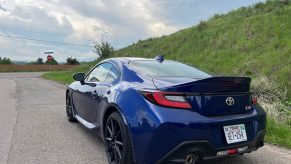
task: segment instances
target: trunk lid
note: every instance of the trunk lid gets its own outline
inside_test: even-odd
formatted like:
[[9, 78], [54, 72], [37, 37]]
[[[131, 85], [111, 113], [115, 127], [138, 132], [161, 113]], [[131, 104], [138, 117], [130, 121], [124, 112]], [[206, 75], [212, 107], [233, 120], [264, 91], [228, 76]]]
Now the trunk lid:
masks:
[[184, 93], [193, 110], [205, 116], [217, 116], [239, 114], [247, 113], [252, 110], [251, 106], [251, 102], [250, 85], [251, 79], [247, 77], [211, 77], [206, 79], [168, 78], [157, 78], [153, 79], [153, 83], [159, 90], [169, 92], [175, 92]]

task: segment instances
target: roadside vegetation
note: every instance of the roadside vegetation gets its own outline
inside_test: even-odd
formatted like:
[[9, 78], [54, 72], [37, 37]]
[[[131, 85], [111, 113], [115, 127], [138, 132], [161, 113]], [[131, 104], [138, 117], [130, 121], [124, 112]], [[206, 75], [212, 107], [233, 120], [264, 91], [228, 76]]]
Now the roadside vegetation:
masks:
[[72, 69], [76, 67], [76, 65], [79, 65], [80, 63], [76, 58], [68, 57], [66, 61], [66, 63], [63, 63], [59, 64], [57, 60], [52, 57], [51, 58], [44, 61], [43, 58], [39, 58], [35, 61], [32, 61], [28, 63], [24, 63], [24, 62], [20, 64], [19, 63], [15, 63], [9, 58], [1, 58], [0, 56], [0, 72], [30, 72], [49, 71], [67, 71]]
[[40, 65], [44, 64], [44, 63], [42, 58], [38, 58], [36, 61], [32, 61], [29, 63], [27, 64], [36, 65]]
[[258, 96], [258, 103], [264, 108], [268, 115], [267, 130], [266, 140], [267, 142], [288, 147], [291, 148], [291, 111], [289, 102], [287, 96], [287, 88], [283, 85], [277, 83], [270, 79], [266, 77], [258, 77], [253, 81], [252, 86], [253, 93]]
[[81, 63], [80, 66], [79, 66], [67, 71], [55, 71], [43, 74], [43, 77], [47, 79], [57, 81], [64, 84], [69, 84], [74, 81], [72, 77], [73, 74], [79, 72], [88, 72], [95, 64], [96, 66], [97, 61], [98, 60], [91, 62]]
[[65, 64], [72, 65], [78, 65], [81, 63], [75, 58], [69, 57], [69, 59], [68, 57], [66, 61], [68, 62]]
[[13, 63], [10, 58], [3, 57], [3, 59], [0, 55], [0, 64], [3, 65], [9, 65], [13, 64]]
[[[105, 57], [127, 56], [152, 58], [159, 54], [163, 54], [166, 59], [171, 59], [180, 61], [203, 69], [218, 75], [250, 76], [253, 80], [252, 85], [253, 92], [259, 96], [259, 102], [266, 110], [268, 114], [267, 133], [266, 138], [267, 142], [291, 148], [291, 78], [291, 23], [290, 19], [291, 15], [291, 2], [287, 1], [270, 0], [264, 3], [259, 3], [253, 6], [247, 7], [243, 7], [235, 11], [232, 11], [227, 14], [216, 15], [207, 21], [201, 21], [198, 25], [182, 30], [170, 35], [157, 38], [152, 38], [135, 43], [125, 48], [113, 52], [113, 47], [111, 54], [102, 56]], [[76, 72], [86, 72], [97, 63], [97, 61], [80, 65], [79, 67], [67, 72], [54, 72], [43, 75], [44, 77], [52, 80], [56, 80], [68, 84], [73, 81], [72, 74]], [[100, 44], [99, 46], [95, 46], [96, 53], [102, 52], [100, 47], [104, 48], [104, 44]]]

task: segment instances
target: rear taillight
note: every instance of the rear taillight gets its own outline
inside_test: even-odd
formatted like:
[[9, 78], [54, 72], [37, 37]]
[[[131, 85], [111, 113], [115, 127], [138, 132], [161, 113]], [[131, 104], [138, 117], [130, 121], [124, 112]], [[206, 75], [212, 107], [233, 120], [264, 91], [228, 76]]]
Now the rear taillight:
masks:
[[257, 96], [256, 95], [252, 95], [252, 101], [251, 99], [252, 105], [256, 105], [257, 103]]
[[165, 92], [158, 91], [154, 92], [141, 91], [142, 95], [148, 100], [153, 103], [161, 106], [175, 108], [190, 109], [191, 107], [186, 98], [183, 94], [179, 93]]
[[239, 153], [246, 152], [244, 151], [248, 150], [248, 146], [244, 146], [246, 147], [242, 147], [237, 149], [231, 149], [223, 151], [217, 152], [217, 156], [233, 155], [235, 155]]

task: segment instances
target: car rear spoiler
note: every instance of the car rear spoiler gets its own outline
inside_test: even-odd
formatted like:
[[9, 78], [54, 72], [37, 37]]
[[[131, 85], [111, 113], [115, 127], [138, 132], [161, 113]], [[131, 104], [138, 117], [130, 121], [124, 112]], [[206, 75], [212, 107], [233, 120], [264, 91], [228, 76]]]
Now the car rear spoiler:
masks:
[[195, 81], [166, 87], [157, 89], [172, 92], [194, 93], [232, 93], [245, 92], [249, 92], [250, 90], [250, 86], [251, 78], [247, 77], [229, 77], [223, 76], [219, 77], [212, 77]]

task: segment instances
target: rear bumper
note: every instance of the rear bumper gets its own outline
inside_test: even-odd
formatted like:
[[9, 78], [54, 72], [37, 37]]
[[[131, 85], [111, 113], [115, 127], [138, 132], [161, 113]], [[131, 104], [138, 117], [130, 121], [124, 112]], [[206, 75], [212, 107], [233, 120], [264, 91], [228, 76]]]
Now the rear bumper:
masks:
[[[184, 160], [187, 155], [195, 148], [201, 152], [203, 159], [216, 158], [217, 151], [229, 147], [238, 147], [241, 145], [247, 145], [253, 142], [259, 143], [259, 134], [266, 129], [266, 114], [260, 106], [256, 106], [254, 110], [249, 114], [231, 115], [212, 117], [205, 117], [194, 111], [177, 109], [172, 109], [156, 106], [151, 104], [145, 108], [137, 107], [131, 111], [136, 111], [133, 118], [127, 118], [128, 125], [132, 140], [132, 144], [135, 162], [139, 164], [150, 164], [154, 163], [181, 159]], [[227, 144], [227, 143], [223, 129], [224, 126], [235, 125], [239, 124], [244, 124], [245, 126], [248, 140], [240, 143]], [[251, 149], [256, 146], [250, 146], [248, 150], [252, 151]]]
[[[198, 154], [200, 158], [200, 159], [205, 160], [223, 157], [228, 156], [234, 156], [245, 153], [249, 153], [256, 150], [260, 147], [264, 146], [265, 129], [261, 131], [260, 132], [259, 131], [253, 141], [246, 143], [242, 144], [238, 144], [234, 146], [225, 147], [221, 148], [215, 148], [210, 142], [205, 140], [189, 141], [182, 142], [182, 143], [178, 145], [158, 161], [159, 164], [170, 164], [185, 163], [185, 159], [188, 154], [193, 153]], [[247, 146], [248, 148], [246, 150], [233, 155], [216, 156], [218, 152], [233, 149], [241, 148]]]

